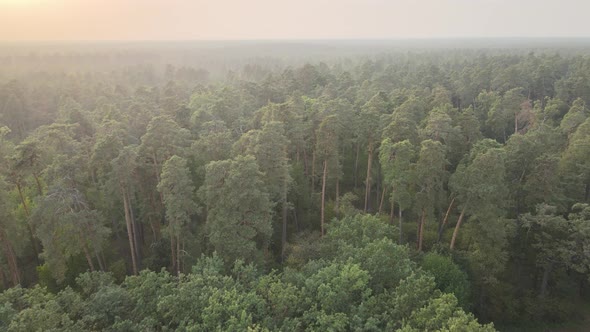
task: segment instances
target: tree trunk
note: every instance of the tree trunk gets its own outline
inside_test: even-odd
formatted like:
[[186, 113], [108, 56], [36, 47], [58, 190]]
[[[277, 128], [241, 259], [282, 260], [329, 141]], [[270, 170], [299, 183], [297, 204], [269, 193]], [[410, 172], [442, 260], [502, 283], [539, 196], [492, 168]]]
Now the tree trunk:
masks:
[[8, 282], [4, 270], [0, 270], [0, 291], [10, 288], [11, 286]]
[[394, 193], [392, 189], [392, 193], [390, 199], [390, 223], [393, 224], [395, 216], [395, 208]]
[[543, 298], [546, 296], [547, 289], [549, 278], [549, 276], [553, 266], [553, 263], [549, 263], [544, 269], [543, 276], [541, 284], [540, 293], [540, 297]]
[[152, 154], [154, 169], [154, 171], [157, 182], [158, 184], [160, 181], [160, 174], [157, 156], [155, 152], [152, 153]]
[[453, 250], [455, 245], [456, 237], [457, 239], [458, 232], [463, 220], [466, 207], [464, 207], [461, 212], [454, 230], [451, 241], [450, 245], [450, 249]]
[[[154, 241], [159, 241], [161, 238], [161, 224], [160, 220], [157, 219], [159, 218], [155, 218], [151, 223], [152, 230], [154, 234]], [[157, 205], [156, 199], [155, 199], [153, 192], [149, 195], [150, 197], [149, 201], [153, 211], [156, 216], [160, 215], [159, 210], [156, 205]]]
[[296, 231], [298, 232], [300, 231], [299, 222], [298, 224], [297, 208], [295, 208], [291, 211], [293, 212], [293, 217], [295, 224]]
[[30, 216], [30, 212], [29, 211], [28, 206], [24, 197], [24, 195], [22, 191], [22, 188], [19, 182], [17, 181], [16, 185], [19, 195], [21, 202], [23, 205], [23, 209], [25, 213], [25, 216], [28, 217]]
[[324, 160], [323, 174], [322, 179], [322, 184], [321, 205], [321, 236], [323, 237], [325, 233], [324, 231], [325, 213], [325, 193], [326, 189], [327, 171], [327, 160]]
[[82, 242], [83, 242], [82, 245], [83, 251], [88, 264], [91, 272], [95, 272], [95, 268], [87, 245], [85, 242], [85, 238], [80, 234]]
[[176, 258], [177, 272], [177, 276], [180, 276], [181, 270], [181, 265], [180, 260], [181, 262], [180, 245], [181, 241], [180, 240], [180, 234], [177, 234], [176, 239]]
[[309, 165], [307, 154], [307, 150], [305, 149], [303, 149], [303, 154], [304, 170], [304, 174], [307, 176], [309, 176]]
[[381, 214], [383, 209], [383, 204], [386, 192], [386, 186], [384, 186], [382, 190], [382, 192], [379, 208], [379, 214]]
[[105, 266], [99, 254], [98, 249], [97, 251], [95, 247], [94, 254], [95, 252], [95, 256], [99, 265], [100, 271], [106, 271]]
[[419, 230], [418, 247], [418, 251], [422, 251], [423, 242], [423, 238], [425, 221], [425, 210], [423, 207], [422, 212], [422, 214], [419, 226]]
[[443, 232], [448, 220], [449, 215], [454, 203], [455, 199], [455, 196], [451, 201], [444, 217], [439, 227], [437, 242], [439, 242], [441, 241]]
[[175, 236], [171, 235], [170, 237], [170, 241], [171, 259], [171, 271], [173, 274], [176, 270], [177, 272], [176, 261], [176, 253]]
[[399, 234], [399, 243], [400, 245], [403, 244], [403, 234], [402, 230], [403, 226], [402, 211], [401, 207], [400, 205], [398, 212], [398, 216]]
[[123, 197], [126, 223], [128, 238], [130, 250], [132, 262], [133, 274], [136, 275], [138, 274], [138, 270], [136, 258], [134, 239], [133, 228], [129, 211], [129, 207], [127, 197], [127, 189], [122, 188]]
[[8, 238], [4, 230], [0, 228], [0, 244], [2, 244], [4, 255], [8, 264], [9, 269], [12, 283], [13, 286], [17, 286], [20, 282], [20, 273], [18, 267], [17, 259], [15, 254], [13, 245]]
[[358, 187], [358, 173], [359, 161], [360, 149], [360, 145], [361, 144], [357, 143], [356, 150], [355, 164], [354, 173], [354, 189], [356, 190]]
[[287, 238], [287, 219], [288, 213], [287, 190], [287, 184], [285, 183], [282, 200], [282, 225], [281, 248], [281, 261], [283, 262], [285, 257]]
[[365, 195], [364, 212], [367, 212], [369, 208], [369, 202], [371, 187], [371, 173], [373, 153], [373, 149], [372, 142], [370, 142], [368, 152], [369, 150], [368, 156], [367, 167], [366, 182]]
[[316, 154], [315, 149], [312, 153], [312, 157], [311, 174], [311, 188], [310, 186], [311, 191], [311, 195], [313, 196], [315, 187], [315, 170], [316, 158]]
[[35, 231], [28, 220], [30, 216], [30, 212], [19, 181], [17, 181], [16, 184], [17, 190], [19, 194], [20, 199], [23, 206], [23, 209], [27, 218], [27, 219], [26, 223], [29, 234], [31, 244], [34, 251], [36, 264], [39, 265], [38, 255], [39, 257], [39, 248], [36, 240], [34, 235]]
[[139, 240], [140, 238], [140, 231], [136, 221], [134, 217], [133, 209], [130, 196], [129, 197], [129, 193], [127, 196], [129, 213], [132, 226], [133, 230], [133, 236], [136, 259], [136, 262], [138, 270], [141, 270], [141, 249], [140, 245], [141, 241]]
[[287, 202], [285, 198], [282, 203], [282, 226], [281, 247], [281, 262], [284, 262], [285, 255], [286, 251], [287, 235], [287, 215], [288, 211], [287, 206]]
[[33, 175], [35, 179], [39, 195], [42, 196], [43, 194], [43, 192], [41, 184], [38, 176], [36, 172], [33, 172]]
[[[155, 152], [153, 152], [153, 159], [154, 171], [157, 183], [161, 182], [160, 181], [160, 173], [158, 161], [157, 156]], [[163, 195], [160, 191], [159, 195], [161, 204], [164, 205], [163, 196]]]
[[336, 189], [335, 206], [335, 210], [336, 214], [339, 214], [339, 203], [340, 197], [339, 199], [340, 194], [339, 183], [340, 185], [340, 180], [338, 177], [336, 180]]

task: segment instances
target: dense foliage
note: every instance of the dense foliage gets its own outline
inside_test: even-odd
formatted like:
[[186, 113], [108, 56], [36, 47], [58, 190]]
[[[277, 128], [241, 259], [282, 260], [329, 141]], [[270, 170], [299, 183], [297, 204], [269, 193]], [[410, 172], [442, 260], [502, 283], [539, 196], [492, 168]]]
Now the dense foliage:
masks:
[[[394, 243], [395, 229], [374, 217], [347, 218], [332, 225], [322, 244], [326, 256], [333, 256], [335, 246], [338, 254], [329, 259], [311, 260], [299, 269], [288, 269], [263, 274], [252, 264], [247, 265], [239, 259], [228, 267], [218, 255], [199, 259], [189, 273], [175, 277], [164, 270], [157, 272], [145, 270], [136, 276], [129, 276], [119, 285], [110, 273], [99, 272], [85, 273], [78, 276], [74, 285], [54, 294], [39, 286], [29, 289], [13, 288], [0, 295], [0, 316], [5, 324], [0, 326], [10, 331], [60, 330], [65, 331], [95, 330], [124, 331], [212, 331], [216, 330], [239, 331], [339, 331], [352, 330], [375, 331], [389, 330], [410, 331], [434, 330], [453, 331], [494, 331], [493, 326], [483, 326], [457, 306], [457, 299], [451, 294], [443, 293], [436, 288], [435, 278], [420, 269], [409, 259], [408, 248]], [[352, 234], [354, 238], [340, 238], [339, 234]], [[445, 261], [445, 266], [457, 269], [451, 261]]]
[[304, 58], [195, 57], [201, 61], [178, 60], [190, 55], [177, 48], [151, 50], [162, 57], [105, 49], [82, 48], [57, 55], [41, 48], [38, 55], [1, 55], [0, 80], [0, 288], [0, 328], [13, 331], [56, 330], [403, 330], [493, 330], [492, 321], [497, 326], [519, 326], [533, 320], [552, 324], [581, 318], [590, 299], [590, 109], [590, 58], [584, 49], [564, 50], [560, 56], [555, 49], [449, 50], [400, 50], [343, 57], [315, 55]]

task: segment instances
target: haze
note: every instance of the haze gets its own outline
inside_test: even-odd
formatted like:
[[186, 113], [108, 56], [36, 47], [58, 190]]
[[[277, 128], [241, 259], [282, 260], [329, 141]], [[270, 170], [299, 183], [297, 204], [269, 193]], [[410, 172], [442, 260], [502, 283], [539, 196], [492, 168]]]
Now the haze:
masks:
[[586, 15], [590, 10], [590, 2], [581, 0], [542, 1], [536, 0], [345, 0], [303, 0], [295, 1], [273, 0], [74, 0], [0, 0], [0, 40], [9, 41], [44, 40], [227, 40], [250, 39], [374, 39], [407, 38], [483, 37], [590, 37], [590, 25], [586, 24]]

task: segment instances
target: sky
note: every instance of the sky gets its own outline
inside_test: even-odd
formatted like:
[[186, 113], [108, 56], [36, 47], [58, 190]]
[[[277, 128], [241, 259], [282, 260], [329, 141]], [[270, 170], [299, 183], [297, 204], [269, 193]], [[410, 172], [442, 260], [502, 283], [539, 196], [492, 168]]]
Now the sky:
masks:
[[203, 40], [366, 39], [462, 38], [483, 37], [590, 37], [590, 26], [587, 22], [587, 16], [590, 11], [590, 0], [299, 0], [0, 0], [0, 41], [147, 40]]

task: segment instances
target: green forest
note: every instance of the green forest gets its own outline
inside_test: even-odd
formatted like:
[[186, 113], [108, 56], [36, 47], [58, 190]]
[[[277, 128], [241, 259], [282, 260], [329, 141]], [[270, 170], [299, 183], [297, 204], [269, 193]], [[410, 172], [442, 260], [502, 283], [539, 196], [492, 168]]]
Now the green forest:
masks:
[[226, 43], [196, 46], [142, 43], [129, 45], [13, 46], [0, 48], [0, 331], [550, 331], [588, 320], [590, 309], [590, 45], [550, 46], [448, 46], [341, 44], [331, 45]]

